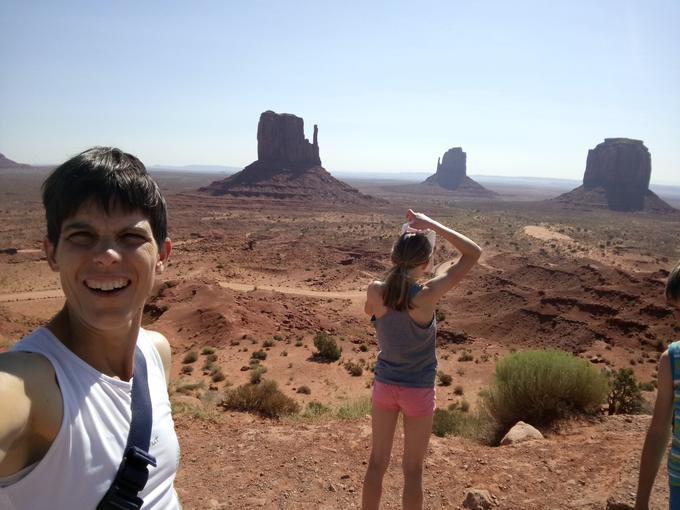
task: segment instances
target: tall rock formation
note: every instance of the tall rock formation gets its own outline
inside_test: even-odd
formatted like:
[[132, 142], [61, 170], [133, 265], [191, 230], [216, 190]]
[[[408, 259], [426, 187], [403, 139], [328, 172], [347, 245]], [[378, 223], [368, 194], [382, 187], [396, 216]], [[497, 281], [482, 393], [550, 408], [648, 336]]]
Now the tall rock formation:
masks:
[[426, 183], [438, 184], [443, 187], [449, 189], [455, 189], [459, 187], [466, 176], [466, 154], [461, 147], [456, 147], [448, 150], [441, 159], [438, 159], [436, 173], [426, 179]]
[[485, 188], [466, 175], [466, 154], [461, 147], [456, 147], [448, 150], [441, 159], [438, 159], [436, 173], [427, 178], [423, 184], [439, 186], [448, 190], [455, 191], [461, 194], [484, 197], [492, 197], [498, 194]]
[[360, 193], [355, 189], [343, 182], [336, 179], [321, 166], [318, 141], [318, 126], [314, 126], [313, 143], [304, 137], [304, 119], [291, 114], [278, 114], [272, 111], [267, 111], [261, 114], [257, 129], [258, 159], [239, 172], [225, 179], [215, 182], [198, 190], [216, 196], [226, 195], [240, 197], [253, 197], [283, 199], [292, 199], [305, 202], [356, 203], [376, 204], [383, 201]]
[[555, 199], [559, 202], [595, 206], [601, 205], [616, 211], [637, 211], [644, 210], [667, 211], [674, 210], [649, 189], [651, 173], [651, 157], [648, 149], [641, 140], [625, 138], [607, 138], [588, 152], [585, 171], [582, 186]]

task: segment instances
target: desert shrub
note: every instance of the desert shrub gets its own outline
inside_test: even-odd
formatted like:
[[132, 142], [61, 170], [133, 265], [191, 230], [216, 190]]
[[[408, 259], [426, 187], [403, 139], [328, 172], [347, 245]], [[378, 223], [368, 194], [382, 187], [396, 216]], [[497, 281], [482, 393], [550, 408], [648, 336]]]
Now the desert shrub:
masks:
[[259, 351], [255, 351], [251, 354], [251, 358], [257, 360], [266, 360], [267, 358], [267, 354], [266, 352], [262, 350], [257, 350]]
[[450, 374], [447, 374], [442, 371], [438, 371], [437, 373], [437, 377], [441, 386], [450, 386], [452, 382], [453, 378]]
[[211, 376], [211, 380], [214, 382], [220, 382], [226, 379], [226, 377], [221, 369], [222, 368], [217, 368], [217, 370], [213, 372]]
[[190, 374], [193, 372], [194, 368], [192, 365], [185, 365], [181, 367], [180, 373], [185, 374]]
[[475, 413], [470, 413], [452, 405], [452, 408], [447, 410], [440, 409], [436, 409], [433, 418], [432, 433], [438, 437], [453, 436], [469, 438], [487, 444], [491, 444], [494, 438], [495, 425], [493, 420], [487, 413], [482, 410]]
[[266, 380], [258, 384], [247, 384], [227, 391], [221, 404], [224, 409], [255, 413], [264, 417], [273, 418], [277, 418], [297, 413], [300, 409], [298, 403], [280, 391], [275, 381], [271, 380]]
[[371, 399], [368, 397], [363, 397], [356, 400], [347, 402], [342, 405], [336, 410], [335, 414], [338, 419], [345, 420], [350, 420], [362, 418], [369, 414], [371, 410]]
[[251, 384], [259, 384], [262, 380], [262, 375], [267, 372], [266, 367], [261, 365], [257, 364], [252, 366], [250, 373], [249, 378]]
[[190, 351], [185, 354], [185, 355], [182, 360], [182, 363], [187, 364], [194, 363], [198, 358], [198, 353], [195, 351]]
[[457, 385], [454, 389], [454, 394], [457, 395], [463, 395], [464, 391], [464, 389], [462, 385]]
[[460, 362], [467, 362], [472, 361], [474, 360], [474, 356], [468, 351], [463, 351], [458, 358], [459, 363]]
[[367, 352], [368, 350], [368, 346], [364, 343], [362, 343], [361, 345], [360, 343], [359, 350], [362, 352]]
[[311, 390], [308, 386], [304, 385], [302, 385], [297, 388], [296, 392], [300, 394], [304, 394], [308, 395], [311, 394]]
[[295, 345], [296, 347], [300, 347], [304, 345], [302, 340], [298, 339], [297, 341], [296, 339]]
[[305, 411], [303, 414], [309, 417], [314, 417], [324, 415], [330, 413], [331, 409], [323, 404], [317, 401], [309, 402]]
[[497, 361], [494, 378], [488, 390], [482, 393], [482, 404], [497, 422], [501, 429], [505, 430], [521, 420], [536, 426], [546, 425], [557, 419], [577, 413], [591, 414], [597, 412], [606, 399], [608, 392], [608, 378], [587, 361], [562, 351], [554, 350], [531, 350], [507, 355]]
[[208, 346], [204, 346], [201, 352], [201, 354], [206, 355], [211, 355], [215, 353], [215, 348]]
[[274, 340], [272, 339], [267, 339], [262, 342], [262, 347], [265, 348], [269, 348], [274, 346], [275, 344]]
[[611, 387], [608, 398], [609, 414], [638, 414], [642, 413], [644, 400], [632, 369], [619, 369], [610, 376], [610, 383]]
[[337, 361], [341, 355], [341, 350], [338, 346], [335, 339], [326, 333], [324, 331], [317, 333], [314, 339], [314, 345], [318, 351], [318, 356], [329, 361]]
[[363, 373], [363, 369], [361, 365], [352, 361], [349, 361], [344, 364], [346, 370], [353, 376], [357, 377], [362, 375]]
[[218, 357], [217, 354], [213, 353], [209, 353], [211, 354], [207, 354], [205, 358], [205, 363], [211, 363], [217, 361]]
[[191, 394], [194, 390], [202, 389], [206, 386], [203, 381], [199, 381], [201, 382], [196, 382], [180, 384], [175, 388], [175, 392], [180, 394], [187, 395]]

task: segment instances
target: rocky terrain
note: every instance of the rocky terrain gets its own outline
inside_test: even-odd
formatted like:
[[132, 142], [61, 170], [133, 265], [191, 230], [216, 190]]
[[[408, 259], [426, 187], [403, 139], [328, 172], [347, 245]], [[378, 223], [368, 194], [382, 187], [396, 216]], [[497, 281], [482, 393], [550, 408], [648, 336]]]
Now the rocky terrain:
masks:
[[633, 211], [646, 210], [664, 213], [673, 212], [672, 208], [649, 189], [651, 173], [651, 157], [649, 151], [642, 141], [625, 138], [608, 138], [588, 152], [585, 172], [582, 186], [558, 197], [557, 202], [582, 208], [607, 208], [618, 211]]
[[[399, 230], [407, 206], [424, 211], [475, 239], [485, 251], [478, 265], [442, 303], [438, 312], [440, 369], [453, 377], [453, 385], [436, 387], [439, 408], [466, 400], [475, 409], [479, 391], [490, 383], [496, 359], [514, 350], [548, 346], [569, 351], [606, 370], [632, 367], [648, 403], [653, 402], [657, 358], [668, 342], [680, 337], [680, 325], [663, 298], [663, 281], [679, 255], [680, 221], [673, 215], [641, 211], [632, 214], [600, 209], [555, 208], [551, 202], [511, 202], [495, 200], [446, 201], [434, 193], [390, 195], [391, 203], [374, 207], [368, 202], [327, 204], [291, 199], [186, 193], [209, 184], [211, 176], [164, 176], [159, 180], [167, 196], [174, 248], [171, 263], [146, 307], [145, 324], [169, 337], [174, 355], [170, 390], [182, 452], [177, 488], [186, 509], [232, 508], [331, 509], [359, 508], [361, 484], [369, 449], [370, 425], [367, 405], [378, 343], [362, 308], [366, 283], [387, 271], [389, 247]], [[426, 505], [427, 509], [462, 508], [468, 490], [487, 490], [494, 509], [629, 509], [648, 416], [608, 416], [603, 413], [589, 420], [567, 421], [543, 432], [545, 438], [503, 447], [486, 446], [470, 439], [433, 437], [425, 469]], [[64, 301], [57, 278], [48, 268], [40, 249], [44, 230], [38, 190], [44, 175], [0, 174], [0, 350], [53, 316]], [[277, 421], [224, 410], [219, 404], [226, 391], [248, 381], [255, 351], [264, 352], [265, 376], [301, 406], [301, 414]], [[383, 509], [399, 509], [401, 437], [397, 437], [392, 464], [386, 478]], [[322, 363], [314, 355], [313, 337], [322, 330], [336, 338], [343, 357], [336, 363]], [[666, 482], [660, 473], [651, 508], [665, 508]], [[456, 254], [439, 242], [435, 261], [442, 264]], [[331, 410], [320, 417], [308, 412], [313, 401]], [[349, 373], [347, 361], [364, 368], [358, 376]]]

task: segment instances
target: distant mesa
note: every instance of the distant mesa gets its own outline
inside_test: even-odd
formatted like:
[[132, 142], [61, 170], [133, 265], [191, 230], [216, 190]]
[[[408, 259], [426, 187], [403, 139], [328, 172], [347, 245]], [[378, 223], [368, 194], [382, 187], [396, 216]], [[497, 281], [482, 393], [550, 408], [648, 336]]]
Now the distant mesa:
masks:
[[466, 175], [466, 154], [461, 147], [456, 147], [448, 150], [441, 159], [438, 159], [436, 173], [427, 178], [423, 184], [436, 185], [446, 189], [472, 195], [490, 197], [497, 196], [497, 193], [485, 188]]
[[318, 141], [318, 127], [314, 125], [313, 140], [311, 144], [304, 136], [304, 119], [291, 114], [278, 114], [272, 111], [266, 111], [260, 115], [257, 134], [258, 148], [258, 159], [239, 172], [222, 180], [216, 181], [198, 190], [216, 196], [227, 195], [231, 196], [273, 198], [278, 199], [295, 199], [307, 201], [322, 201], [354, 203], [381, 203], [381, 200], [360, 193], [354, 188], [335, 178], [321, 166]]
[[646, 210], [656, 212], [670, 212], [675, 210], [649, 189], [651, 173], [651, 157], [648, 149], [641, 140], [625, 138], [607, 138], [588, 152], [585, 172], [583, 180], [583, 185], [554, 199], [558, 203], [587, 207], [599, 207], [617, 211], [637, 211]]
[[19, 163], [16, 162], [6, 157], [2, 154], [0, 152], [0, 168], [16, 168], [29, 167], [30, 165]]

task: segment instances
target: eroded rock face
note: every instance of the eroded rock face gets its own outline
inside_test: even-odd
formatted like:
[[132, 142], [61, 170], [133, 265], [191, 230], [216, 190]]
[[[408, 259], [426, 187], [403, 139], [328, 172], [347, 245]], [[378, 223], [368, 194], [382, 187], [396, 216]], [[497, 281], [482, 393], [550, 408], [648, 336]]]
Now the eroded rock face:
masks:
[[645, 196], [649, 188], [651, 172], [651, 157], [649, 151], [642, 141], [625, 138], [609, 138], [588, 152], [586, 167], [583, 182], [585, 190], [601, 187], [605, 190], [607, 202], [610, 209], [622, 211], [643, 210]]
[[312, 144], [304, 138], [304, 119], [291, 114], [278, 114], [272, 111], [266, 111], [260, 115], [257, 134], [258, 146], [258, 159], [239, 172], [222, 180], [216, 181], [198, 190], [216, 196], [228, 195], [234, 197], [291, 200], [305, 203], [312, 202], [359, 204], [375, 205], [384, 201], [360, 193], [354, 188], [335, 178], [321, 166], [318, 141], [318, 129], [315, 124]]
[[437, 164], [437, 169], [435, 174], [427, 178], [425, 182], [430, 183], [435, 183], [447, 189], [457, 189], [465, 179], [466, 175], [466, 154], [461, 147], [456, 147], [448, 150]]
[[314, 129], [313, 144], [304, 137], [304, 119], [291, 114], [278, 114], [272, 111], [267, 111], [261, 114], [258, 126], [257, 138], [258, 142], [258, 160], [266, 165], [296, 170], [304, 170], [316, 166], [321, 166], [321, 161], [319, 156], [318, 135], [318, 129], [315, 124]]

